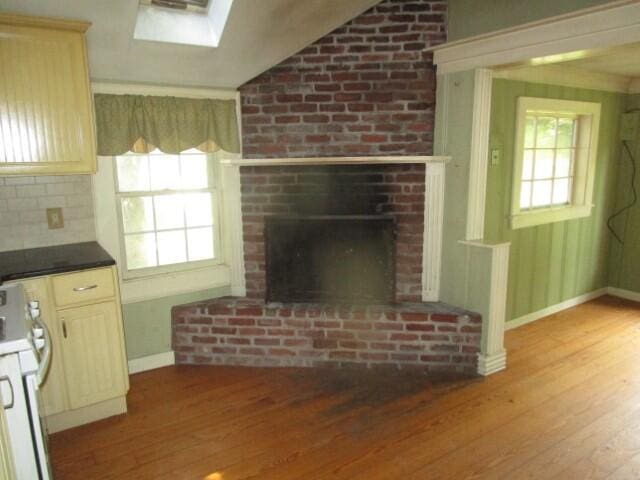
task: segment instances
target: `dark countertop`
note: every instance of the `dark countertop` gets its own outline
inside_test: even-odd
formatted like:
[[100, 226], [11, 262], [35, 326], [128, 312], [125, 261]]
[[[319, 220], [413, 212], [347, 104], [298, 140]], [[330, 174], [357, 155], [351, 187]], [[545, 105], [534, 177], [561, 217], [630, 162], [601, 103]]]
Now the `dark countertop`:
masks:
[[4, 252], [0, 252], [0, 284], [7, 281], [53, 274], [76, 271], [114, 265], [115, 261], [96, 241], [55, 246], [27, 249]]

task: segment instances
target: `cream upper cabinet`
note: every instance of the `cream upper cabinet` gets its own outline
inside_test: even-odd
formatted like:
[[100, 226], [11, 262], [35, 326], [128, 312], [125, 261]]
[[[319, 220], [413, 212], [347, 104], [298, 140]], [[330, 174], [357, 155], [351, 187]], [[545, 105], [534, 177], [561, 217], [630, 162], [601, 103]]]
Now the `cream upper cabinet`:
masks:
[[0, 113], [0, 175], [11, 175], [94, 173], [96, 168], [95, 137], [92, 97], [89, 80], [84, 32], [89, 27], [88, 23], [0, 14]]

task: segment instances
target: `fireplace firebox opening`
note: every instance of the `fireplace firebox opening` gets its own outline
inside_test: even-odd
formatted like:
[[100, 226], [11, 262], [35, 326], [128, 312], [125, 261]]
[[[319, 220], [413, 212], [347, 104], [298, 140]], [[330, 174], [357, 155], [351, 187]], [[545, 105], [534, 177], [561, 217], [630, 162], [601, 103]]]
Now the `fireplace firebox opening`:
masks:
[[265, 237], [267, 302], [302, 302], [368, 304], [389, 304], [395, 302], [395, 221], [393, 217], [381, 215], [274, 216], [265, 218]]

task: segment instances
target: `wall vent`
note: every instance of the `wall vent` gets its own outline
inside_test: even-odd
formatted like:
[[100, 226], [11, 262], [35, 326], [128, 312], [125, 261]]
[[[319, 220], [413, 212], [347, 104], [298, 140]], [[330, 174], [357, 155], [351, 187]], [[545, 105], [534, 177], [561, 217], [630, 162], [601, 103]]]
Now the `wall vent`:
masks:
[[206, 13], [209, 5], [209, 0], [140, 0], [140, 4], [145, 5], [150, 5], [178, 10], [185, 10], [200, 13]]

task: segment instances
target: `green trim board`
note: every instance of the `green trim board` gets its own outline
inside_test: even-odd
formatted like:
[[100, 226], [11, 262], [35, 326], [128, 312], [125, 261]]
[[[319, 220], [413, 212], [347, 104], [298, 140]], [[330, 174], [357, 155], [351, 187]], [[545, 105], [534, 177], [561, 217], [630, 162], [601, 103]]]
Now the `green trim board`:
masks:
[[533, 3], [529, 0], [448, 0], [448, 41], [454, 41], [511, 27], [559, 15], [565, 14], [582, 9], [601, 5], [611, 0], [537, 0]]
[[[511, 242], [511, 252], [507, 301], [507, 321], [514, 319], [604, 287], [608, 286], [608, 277], [610, 238], [605, 225], [606, 219], [613, 209], [617, 175], [617, 165], [621, 145], [618, 139], [620, 116], [625, 109], [627, 94], [530, 83], [495, 78], [493, 86], [490, 138], [490, 149], [499, 151], [500, 162], [488, 167], [485, 227], [485, 240], [499, 242]], [[522, 96], [584, 101], [601, 103], [602, 107], [592, 213], [589, 217], [512, 230], [509, 224], [511, 201], [517, 99]]]
[[[437, 103], [434, 142], [434, 152], [439, 155], [450, 154], [452, 161], [446, 166], [442, 248], [442, 265], [440, 291], [440, 300], [453, 305], [470, 309], [468, 282], [469, 248], [459, 243], [465, 236], [467, 217], [467, 203], [469, 187], [469, 165], [471, 154], [472, 109], [474, 98], [474, 70], [438, 76]], [[486, 281], [478, 288], [487, 289]], [[481, 295], [475, 290], [474, 296]], [[483, 314], [488, 312], [477, 312]]]
[[[640, 293], [640, 198], [635, 206], [616, 218], [612, 223], [617, 233], [624, 240], [624, 246], [612, 239], [609, 263], [609, 284], [613, 287]], [[628, 152], [624, 151], [620, 154], [618, 182], [616, 188], [616, 197], [615, 212], [632, 202], [632, 193], [630, 182], [632, 175], [632, 168]], [[640, 138], [627, 142], [631, 152], [635, 159], [636, 171], [635, 183], [636, 189], [640, 194]], [[640, 94], [629, 95], [625, 110], [640, 110]]]
[[134, 303], [122, 305], [126, 347], [128, 360], [171, 351], [171, 310], [173, 306], [230, 295], [229, 286], [176, 295]]

